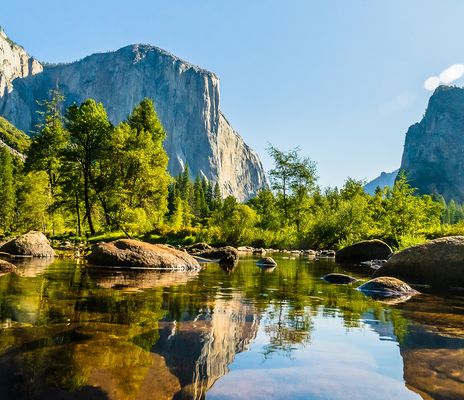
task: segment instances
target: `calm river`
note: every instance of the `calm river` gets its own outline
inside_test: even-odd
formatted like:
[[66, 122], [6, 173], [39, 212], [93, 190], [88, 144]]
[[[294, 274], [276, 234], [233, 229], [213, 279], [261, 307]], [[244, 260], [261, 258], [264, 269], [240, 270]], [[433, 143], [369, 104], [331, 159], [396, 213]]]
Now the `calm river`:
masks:
[[[264, 271], [255, 265], [255, 258], [242, 258], [235, 271], [226, 272], [216, 264], [208, 264], [199, 272], [158, 273], [153, 271], [133, 273], [86, 269], [72, 261], [58, 260], [50, 264], [40, 260], [23, 264], [17, 273], [0, 276], [0, 399], [30, 399], [251, 399], [464, 399], [464, 296], [442, 297], [422, 294], [402, 304], [385, 304], [368, 298], [350, 286], [328, 284], [319, 278], [327, 273], [347, 271], [330, 261], [316, 261], [305, 258], [287, 259], [275, 257], [279, 265], [272, 271]], [[365, 280], [369, 275], [350, 269], [349, 274]]]

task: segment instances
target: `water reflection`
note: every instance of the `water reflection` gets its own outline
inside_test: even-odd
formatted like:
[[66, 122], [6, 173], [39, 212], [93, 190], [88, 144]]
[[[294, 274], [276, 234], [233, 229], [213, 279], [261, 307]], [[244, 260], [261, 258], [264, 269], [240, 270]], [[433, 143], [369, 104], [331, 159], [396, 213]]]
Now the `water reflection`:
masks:
[[[197, 273], [119, 272], [85, 269], [68, 260], [57, 260], [48, 265], [23, 265], [19, 274], [0, 276], [0, 392], [5, 399], [222, 399], [237, 398], [250, 399], [277, 398], [344, 399], [348, 398], [459, 399], [464, 397], [464, 379], [462, 367], [464, 360], [464, 299], [421, 295], [401, 304], [389, 305], [369, 299], [350, 286], [328, 284], [319, 278], [329, 272], [345, 272], [333, 262], [278, 259], [279, 267], [270, 273], [264, 273], [251, 258], [243, 260], [234, 271], [225, 271], [212, 263]], [[362, 280], [368, 276], [350, 271]]]
[[407, 333], [400, 342], [400, 348], [404, 363], [404, 377], [407, 385], [425, 399], [464, 399], [464, 303], [463, 298], [456, 297], [447, 299], [442, 297], [432, 296], [424, 296], [423, 301], [415, 300], [402, 306], [403, 315], [412, 323]]
[[120, 271], [114, 272], [108, 269], [96, 268], [88, 268], [88, 275], [99, 287], [107, 289], [116, 289], [130, 291], [139, 291], [156, 287], [165, 287], [185, 284], [198, 276], [198, 271], [171, 271], [167, 272], [155, 271]]

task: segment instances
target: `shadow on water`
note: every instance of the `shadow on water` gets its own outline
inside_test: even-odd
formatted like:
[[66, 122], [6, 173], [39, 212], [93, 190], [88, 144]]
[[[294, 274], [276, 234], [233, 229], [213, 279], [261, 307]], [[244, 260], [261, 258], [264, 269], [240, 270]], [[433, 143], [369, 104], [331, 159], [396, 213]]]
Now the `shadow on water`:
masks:
[[[386, 305], [363, 296], [353, 285], [332, 285], [319, 278], [330, 272], [348, 272], [330, 260], [313, 261], [307, 258], [285, 259], [277, 257], [278, 267], [266, 272], [255, 265], [256, 259], [249, 257], [242, 260], [234, 270], [226, 271], [213, 263], [196, 273], [144, 271], [139, 272], [84, 269], [69, 260], [59, 260], [43, 265], [24, 262], [17, 274], [0, 276], [0, 392], [5, 399], [123, 399], [284, 398], [341, 399], [358, 393], [358, 398], [406, 398], [443, 399], [460, 399], [464, 397], [464, 298], [419, 295], [403, 304]], [[349, 273], [362, 280], [368, 279], [368, 271], [350, 268]], [[364, 362], [365, 357], [375, 359], [379, 368]], [[309, 385], [306, 378], [312, 374], [317, 377]], [[385, 347], [387, 341], [400, 347]]]

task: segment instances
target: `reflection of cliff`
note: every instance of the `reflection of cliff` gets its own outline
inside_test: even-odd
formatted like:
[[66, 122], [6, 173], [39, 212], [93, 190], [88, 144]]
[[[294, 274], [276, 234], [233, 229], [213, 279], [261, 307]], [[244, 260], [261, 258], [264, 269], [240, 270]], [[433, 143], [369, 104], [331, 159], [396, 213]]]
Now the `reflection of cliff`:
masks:
[[228, 365], [233, 361], [235, 354], [244, 350], [256, 336], [259, 320], [255, 313], [252, 305], [244, 303], [236, 296], [230, 300], [217, 299], [212, 309], [205, 309], [203, 313], [193, 320], [166, 323], [165, 327], [160, 330], [160, 339], [151, 350], [163, 356], [172, 373], [178, 377], [182, 388], [174, 398], [181, 399], [203, 399], [216, 380], [228, 373]]
[[97, 269], [89, 269], [88, 273], [92, 280], [96, 282], [99, 287], [107, 289], [121, 289], [127, 291], [140, 291], [146, 289], [158, 287], [166, 287], [186, 284], [191, 280], [198, 277], [198, 271], [123, 271], [111, 273], [110, 271]]
[[420, 296], [423, 298], [405, 303], [402, 307], [404, 317], [413, 322], [404, 338], [400, 343], [400, 349], [404, 364], [404, 378], [408, 387], [418, 393], [426, 400], [460, 400], [464, 398], [464, 324], [463, 305], [462, 301], [446, 300], [438, 297]]

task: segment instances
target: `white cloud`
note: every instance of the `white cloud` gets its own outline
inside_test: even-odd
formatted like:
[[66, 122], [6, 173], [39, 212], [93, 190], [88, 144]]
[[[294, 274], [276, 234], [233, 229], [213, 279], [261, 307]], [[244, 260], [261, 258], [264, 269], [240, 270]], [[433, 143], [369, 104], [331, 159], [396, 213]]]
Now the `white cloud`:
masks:
[[425, 89], [432, 91], [436, 89], [440, 84], [440, 78], [436, 76], [432, 76], [425, 80], [424, 85]]
[[444, 84], [449, 84], [463, 77], [464, 75], [464, 64], [453, 64], [447, 68], [442, 71], [438, 76], [432, 76], [426, 79], [424, 83], [425, 89], [432, 91], [436, 89], [439, 85]]
[[441, 82], [447, 84], [448, 84], [462, 77], [464, 73], [464, 65], [462, 64], [454, 64], [442, 71], [439, 76]]

